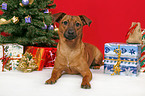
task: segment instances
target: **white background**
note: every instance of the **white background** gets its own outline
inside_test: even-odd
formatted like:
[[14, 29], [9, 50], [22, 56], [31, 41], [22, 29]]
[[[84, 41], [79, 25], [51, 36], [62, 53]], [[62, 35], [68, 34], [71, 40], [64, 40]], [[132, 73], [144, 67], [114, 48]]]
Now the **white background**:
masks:
[[0, 96], [145, 96], [145, 73], [140, 73], [138, 77], [122, 76], [118, 75], [112, 76], [108, 74], [104, 74], [103, 68], [102, 66], [100, 70], [92, 69], [91, 69], [93, 76], [93, 78], [91, 82], [91, 89], [83, 89], [79, 86], [81, 86], [82, 78], [80, 75], [71, 75], [67, 74], [62, 76], [54, 85], [46, 85], [44, 84], [46, 80], [50, 78], [52, 70], [52, 68], [48, 69], [43, 69], [43, 71], [35, 71], [31, 73], [23, 73], [19, 71], [1, 72], [0, 73]]

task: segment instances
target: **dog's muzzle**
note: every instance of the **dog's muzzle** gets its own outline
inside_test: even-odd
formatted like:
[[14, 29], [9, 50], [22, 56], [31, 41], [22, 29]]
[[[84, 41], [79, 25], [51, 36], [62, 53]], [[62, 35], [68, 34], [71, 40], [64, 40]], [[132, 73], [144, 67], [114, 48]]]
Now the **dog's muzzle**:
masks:
[[64, 37], [69, 40], [72, 40], [76, 38], [77, 36], [75, 30], [69, 29], [71, 30], [69, 30], [64, 33]]

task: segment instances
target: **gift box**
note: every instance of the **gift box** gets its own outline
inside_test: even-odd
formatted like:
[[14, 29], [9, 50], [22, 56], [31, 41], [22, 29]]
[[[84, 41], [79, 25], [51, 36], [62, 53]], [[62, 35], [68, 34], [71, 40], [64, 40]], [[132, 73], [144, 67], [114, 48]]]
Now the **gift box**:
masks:
[[53, 67], [54, 65], [56, 55], [56, 51], [57, 49], [56, 48], [48, 47], [40, 47], [28, 46], [26, 51], [32, 54], [34, 59], [35, 60], [37, 65], [38, 65], [38, 71], [41, 71], [44, 67], [48, 68], [49, 67]]
[[8, 71], [12, 70], [16, 70], [17, 67], [19, 63], [19, 59], [21, 59], [22, 58], [23, 50], [24, 49], [22, 45], [14, 44], [4, 44], [0, 45], [0, 69], [1, 71], [5, 71], [10, 70]]
[[[118, 72], [121, 76], [122, 75], [137, 76], [139, 73], [140, 69], [140, 65], [141, 49], [141, 45], [139, 44], [132, 44], [116, 43], [106, 43], [104, 47], [105, 48], [104, 53], [104, 73], [110, 74], [114, 74], [115, 71], [118, 70]], [[118, 64], [119, 64], [118, 68], [115, 66]], [[120, 49], [119, 50], [121, 51], [119, 51], [116, 52], [116, 50]], [[119, 57], [119, 53], [117, 52], [120, 52], [120, 56]], [[115, 69], [116, 67], [117, 69]]]
[[145, 72], [145, 29], [143, 29], [142, 32], [142, 40], [141, 53], [141, 72]]

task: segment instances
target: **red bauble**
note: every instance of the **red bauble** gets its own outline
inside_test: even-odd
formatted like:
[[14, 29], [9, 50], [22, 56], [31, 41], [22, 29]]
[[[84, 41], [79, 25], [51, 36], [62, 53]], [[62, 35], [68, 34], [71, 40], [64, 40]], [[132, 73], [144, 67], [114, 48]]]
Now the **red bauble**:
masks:
[[1, 32], [0, 36], [1, 35], [5, 37], [7, 37], [11, 35], [12, 34], [10, 34], [7, 32]]

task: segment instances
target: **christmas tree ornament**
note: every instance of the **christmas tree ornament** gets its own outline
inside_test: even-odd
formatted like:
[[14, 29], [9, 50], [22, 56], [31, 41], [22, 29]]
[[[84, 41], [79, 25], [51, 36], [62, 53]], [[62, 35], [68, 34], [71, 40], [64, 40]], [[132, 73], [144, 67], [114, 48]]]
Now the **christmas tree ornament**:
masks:
[[48, 30], [54, 30], [54, 26], [53, 25], [49, 25]]
[[54, 31], [57, 32], [59, 31], [59, 27], [58, 29], [56, 25], [55, 26]]
[[[23, 7], [24, 6], [28, 5], [28, 4], [30, 5], [33, 4], [34, 0], [22, 0], [22, 3], [19, 3], [19, 5]], [[28, 1], [29, 1], [29, 4]], [[25, 2], [27, 2], [25, 3]], [[24, 3], [23, 3], [24, 2]]]
[[47, 29], [47, 26], [44, 22], [44, 27], [41, 28], [43, 29]]
[[18, 4], [23, 7], [24, 5], [21, 3]]
[[25, 23], [31, 23], [31, 15], [30, 17], [29, 15], [25, 17]]
[[27, 5], [29, 4], [29, 0], [22, 0], [22, 4], [26, 6]]
[[2, 8], [3, 10], [7, 10], [7, 3], [2, 3]]
[[29, 0], [29, 4], [31, 5], [34, 1], [35, 0]]
[[6, 19], [2, 18], [0, 20], [0, 25], [8, 24], [12, 21], [10, 20], [7, 21]]
[[12, 20], [13, 23], [17, 24], [19, 22], [19, 18], [14, 16], [11, 20]]
[[48, 14], [49, 13], [49, 9], [45, 9], [44, 13]]
[[2, 18], [0, 19], [0, 23], [6, 22], [6, 19]]

